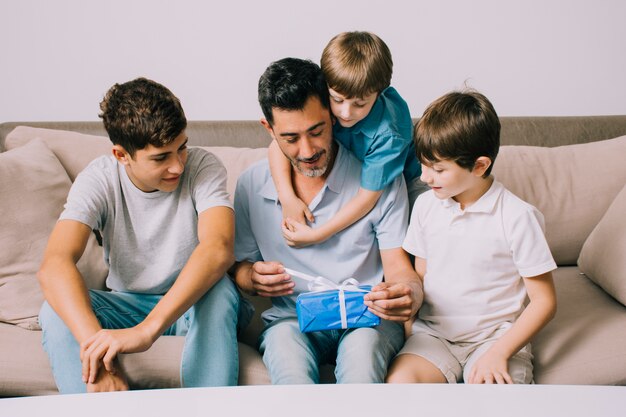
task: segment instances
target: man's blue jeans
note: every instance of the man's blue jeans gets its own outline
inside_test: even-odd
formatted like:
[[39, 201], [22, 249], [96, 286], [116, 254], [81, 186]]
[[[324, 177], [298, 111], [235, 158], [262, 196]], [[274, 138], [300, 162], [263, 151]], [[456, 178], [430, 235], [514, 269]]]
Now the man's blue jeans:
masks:
[[[219, 281], [164, 333], [164, 335], [185, 335], [185, 340], [181, 368], [181, 382], [184, 387], [219, 386], [236, 385], [238, 380], [238, 363], [237, 325], [240, 300], [239, 293], [229, 278], [225, 277]], [[53, 374], [60, 393], [75, 393], [86, 392], [86, 386], [82, 381], [82, 368], [79, 356], [79, 345], [67, 326], [46, 302], [42, 307], [39, 318], [43, 332], [42, 342], [50, 360]], [[131, 293], [89, 290], [93, 309], [103, 328], [110, 329], [129, 328], [141, 323], [163, 296]]]
[[378, 327], [300, 333], [297, 318], [287, 318], [274, 321], [264, 331], [260, 340], [260, 350], [263, 356], [263, 360], [268, 370], [273, 384], [302, 384], [319, 383], [319, 364], [336, 362], [335, 373], [337, 383], [383, 383], [386, 376], [389, 363], [404, 343], [404, 332], [402, 326], [397, 323], [383, 320]]

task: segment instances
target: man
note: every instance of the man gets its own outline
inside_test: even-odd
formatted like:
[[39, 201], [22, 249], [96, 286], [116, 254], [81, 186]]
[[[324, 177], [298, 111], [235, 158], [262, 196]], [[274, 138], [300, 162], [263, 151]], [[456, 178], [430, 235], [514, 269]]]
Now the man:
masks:
[[[235, 275], [238, 286], [247, 293], [272, 298], [273, 307], [262, 314], [266, 327], [260, 338], [260, 350], [274, 384], [319, 383], [319, 365], [326, 362], [336, 362], [335, 376], [339, 383], [383, 382], [387, 371], [387, 365], [404, 342], [402, 323], [413, 317], [421, 303], [423, 293], [420, 282], [401, 246], [407, 226], [408, 208], [407, 196], [403, 178], [399, 176], [383, 193], [377, 204], [364, 218], [322, 243], [300, 249], [289, 247], [279, 232], [283, 226], [282, 211], [266, 160], [251, 167], [239, 177], [235, 198], [236, 228], [235, 251], [236, 260]], [[299, 198], [308, 205], [317, 222], [324, 223], [359, 191], [361, 164], [355, 157], [333, 140], [327, 85], [319, 67], [310, 61], [287, 58], [271, 64], [259, 80], [259, 101], [265, 117], [261, 122], [291, 163], [293, 187]], [[324, 277], [338, 283], [349, 277], [357, 278], [361, 284], [377, 284], [365, 298], [365, 303], [373, 313], [384, 319], [378, 327], [300, 333], [295, 311], [296, 279], [285, 273], [285, 267]]]
[[[226, 171], [214, 155], [198, 149], [187, 150], [186, 119], [179, 101], [167, 88], [151, 80], [140, 78], [111, 88], [100, 105], [104, 125], [113, 144], [112, 155], [97, 158], [78, 176], [72, 187], [64, 210], [51, 235], [38, 276], [46, 300], [40, 314], [44, 346], [49, 356], [57, 385], [61, 393], [126, 390], [128, 386], [124, 373], [116, 359], [118, 354], [146, 351], [160, 335], [186, 335], [181, 367], [182, 386], [237, 385], [238, 357], [236, 331], [239, 295], [231, 280], [224, 273], [233, 263], [234, 215], [225, 189]], [[100, 230], [109, 271], [107, 285], [112, 291], [88, 290], [75, 264], [83, 252], [92, 229]]]

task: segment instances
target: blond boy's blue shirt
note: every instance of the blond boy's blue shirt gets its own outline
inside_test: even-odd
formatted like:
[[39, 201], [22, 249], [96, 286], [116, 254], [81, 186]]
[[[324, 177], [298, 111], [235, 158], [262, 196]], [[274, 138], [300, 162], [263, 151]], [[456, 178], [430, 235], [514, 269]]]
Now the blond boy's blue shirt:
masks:
[[412, 137], [413, 125], [408, 105], [393, 87], [389, 87], [380, 93], [368, 115], [357, 124], [349, 128], [342, 127], [339, 123], [335, 123], [333, 131], [336, 139], [356, 156], [363, 163], [361, 175], [361, 188], [373, 191], [380, 191], [392, 182], [398, 176], [403, 173], [407, 183], [420, 176], [421, 168], [416, 156], [415, 148]]

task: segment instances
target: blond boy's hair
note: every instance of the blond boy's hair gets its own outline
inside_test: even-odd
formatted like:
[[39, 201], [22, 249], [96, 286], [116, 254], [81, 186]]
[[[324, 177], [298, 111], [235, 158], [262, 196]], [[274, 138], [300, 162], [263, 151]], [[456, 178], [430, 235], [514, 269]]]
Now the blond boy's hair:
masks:
[[335, 36], [324, 49], [321, 59], [321, 67], [329, 87], [348, 98], [363, 97], [373, 93], [379, 93], [389, 86], [391, 81], [393, 64], [390, 51], [386, 44], [376, 35], [372, 33], [355, 31], [342, 33]]

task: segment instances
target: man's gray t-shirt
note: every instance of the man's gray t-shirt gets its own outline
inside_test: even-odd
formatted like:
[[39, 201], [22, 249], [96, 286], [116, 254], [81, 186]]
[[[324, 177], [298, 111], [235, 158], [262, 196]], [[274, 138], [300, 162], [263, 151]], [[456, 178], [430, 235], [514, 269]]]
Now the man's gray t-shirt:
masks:
[[188, 149], [188, 159], [178, 187], [172, 192], [157, 191], [148, 193], [139, 190], [130, 180], [123, 165], [112, 156], [102, 156], [91, 162], [77, 177], [69, 193], [65, 209], [59, 218], [78, 221], [102, 233], [105, 262], [110, 267], [106, 283], [110, 290], [151, 294], [163, 294], [169, 290], [198, 243], [197, 230], [198, 214], [207, 209], [218, 206], [232, 207], [226, 188], [226, 170], [220, 161], [212, 154], [197, 148]]

